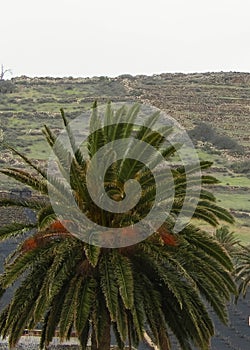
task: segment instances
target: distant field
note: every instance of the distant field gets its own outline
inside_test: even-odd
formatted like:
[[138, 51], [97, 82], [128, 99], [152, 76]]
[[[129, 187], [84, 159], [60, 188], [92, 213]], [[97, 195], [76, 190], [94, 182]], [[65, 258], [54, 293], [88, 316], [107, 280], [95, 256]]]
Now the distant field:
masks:
[[249, 225], [247, 226], [246, 227], [246, 222], [242, 221], [244, 222], [239, 221], [236, 225], [231, 227], [232, 232], [234, 232], [239, 239], [244, 243], [246, 244], [250, 244], [250, 220], [248, 220], [247, 224]]
[[237, 210], [242, 211], [249, 211], [250, 213], [250, 188], [246, 193], [228, 192], [226, 190], [222, 192], [220, 191], [215, 191], [216, 195], [216, 196], [221, 203], [222, 203], [225, 208]]
[[234, 186], [243, 187], [248, 187], [250, 190], [250, 178], [249, 178], [245, 176], [237, 175], [229, 176], [225, 174], [221, 174], [223, 175], [217, 173], [216, 176], [217, 179], [220, 180], [221, 184], [224, 185]]

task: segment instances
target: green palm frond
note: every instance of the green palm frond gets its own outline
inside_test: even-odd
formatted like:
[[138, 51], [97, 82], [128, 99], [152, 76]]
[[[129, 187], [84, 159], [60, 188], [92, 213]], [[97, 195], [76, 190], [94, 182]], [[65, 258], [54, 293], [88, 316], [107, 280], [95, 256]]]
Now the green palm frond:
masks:
[[157, 344], [159, 344], [158, 333], [158, 329], [159, 323], [165, 323], [164, 311], [162, 307], [161, 298], [160, 292], [155, 288], [154, 288], [153, 284], [147, 276], [143, 274], [139, 274], [137, 278], [140, 278], [140, 286], [141, 294], [143, 298], [146, 321], [153, 335], [154, 341]]
[[217, 218], [224, 221], [232, 224], [234, 223], [234, 219], [232, 215], [231, 215], [229, 211], [215, 204], [208, 201], [203, 200], [198, 202], [197, 211], [197, 212], [202, 208], [203, 208], [208, 212], [212, 214]]
[[36, 224], [26, 223], [14, 223], [1, 227], [0, 228], [0, 241], [2, 241], [12, 237], [16, 237], [22, 235], [23, 235], [31, 230], [37, 226]]
[[198, 170], [198, 172], [211, 168], [211, 167], [213, 164], [213, 162], [207, 161], [199, 161], [198, 163], [194, 164], [187, 165], [183, 166], [178, 166], [176, 170], [181, 174], [193, 174], [197, 172]]
[[[204, 305], [201, 300], [197, 291], [192, 290], [187, 286], [183, 288], [183, 293], [185, 296], [181, 309], [177, 300], [173, 299], [170, 293], [167, 289], [161, 289], [163, 296], [164, 294], [163, 305], [163, 309], [167, 322], [177, 338], [180, 344], [182, 349], [191, 349], [191, 344], [195, 344], [200, 349], [208, 349], [210, 337], [214, 334], [213, 324]], [[176, 318], [176, 314], [181, 315]]]
[[[44, 260], [46, 255], [43, 250], [42, 250], [38, 247], [39, 248], [35, 249], [29, 251], [24, 254], [20, 253], [20, 249], [19, 247], [16, 256], [14, 256], [14, 260], [10, 260], [6, 266], [4, 274], [1, 275], [1, 285], [5, 288], [9, 287], [11, 285], [17, 280], [21, 277], [24, 272], [29, 270], [33, 266], [36, 261], [43, 262], [44, 264]], [[48, 254], [47, 256], [47, 260], [49, 261]], [[44, 251], [47, 253], [47, 250]]]
[[204, 221], [211, 225], [211, 226], [216, 227], [219, 225], [219, 222], [215, 214], [212, 212], [203, 207], [199, 206], [201, 207], [196, 207], [194, 212], [193, 217], [194, 218]]
[[46, 181], [39, 179], [28, 172], [23, 170], [18, 169], [9, 167], [5, 168], [7, 169], [0, 169], [0, 173], [1, 173], [10, 177], [26, 185], [31, 187], [35, 190], [44, 194], [47, 194], [47, 185]]
[[176, 153], [182, 146], [180, 143], [175, 143], [175, 144], [170, 146], [166, 148], [161, 152], [163, 157], [166, 159], [168, 159]]
[[37, 174], [41, 175], [42, 177], [46, 179], [46, 170], [35, 164], [34, 161], [33, 161], [28, 158], [23, 154], [18, 151], [12, 147], [8, 145], [7, 144], [7, 148], [11, 150], [14, 154], [18, 155], [24, 162], [25, 163], [35, 170]]
[[[109, 142], [119, 139], [124, 138], [124, 136], [130, 129], [129, 125], [129, 121], [127, 121], [125, 117], [127, 114], [127, 110], [125, 106], [120, 107], [117, 111], [114, 112], [111, 107], [111, 104], [108, 104], [106, 110], [104, 118], [104, 133], [106, 141]], [[135, 116], [132, 111], [132, 115], [131, 120], [133, 116], [136, 117], [136, 113]], [[126, 123], [123, 122], [123, 120], [126, 120]]]
[[5, 338], [8, 336], [8, 331], [6, 329], [6, 322], [8, 315], [10, 307], [10, 304], [8, 304], [3, 310], [0, 315], [0, 323], [1, 335], [4, 339]]
[[[57, 159], [57, 163], [64, 181], [70, 182], [71, 189], [81, 188], [81, 182], [79, 178], [80, 176], [81, 170], [80, 166], [84, 166], [82, 165], [86, 163], [81, 162], [81, 165], [79, 165], [77, 160], [74, 153], [73, 155], [65, 146], [62, 140], [58, 139], [46, 125], [43, 131], [49, 144], [51, 147], [53, 152]], [[65, 187], [62, 181], [54, 177], [50, 173], [49, 178], [47, 175], [47, 179], [52, 186], [59, 190]], [[68, 130], [70, 126], [67, 126], [68, 135], [70, 143], [73, 148], [77, 146], [72, 145], [73, 142], [72, 137]], [[80, 150], [76, 150], [75, 148], [73, 150], [77, 155], [79, 162], [80, 154], [81, 154]], [[68, 175], [70, 172], [70, 179], [68, 179]]]
[[46, 205], [39, 211], [37, 216], [38, 226], [40, 230], [45, 228], [46, 227], [56, 219], [56, 216], [53, 207], [50, 205]]
[[160, 112], [158, 111], [156, 111], [149, 117], [145, 120], [144, 125], [142, 125], [136, 133], [135, 138], [140, 140], [144, 140], [149, 133], [150, 135], [152, 128], [153, 130], [155, 125], [159, 119]]
[[[35, 300], [38, 296], [41, 284], [42, 284], [43, 278], [42, 278], [46, 272], [44, 268], [45, 264], [49, 264], [44, 261], [44, 265], [31, 270], [30, 274], [24, 280], [16, 291], [11, 301], [7, 319], [6, 320], [5, 328], [9, 330], [11, 336], [9, 340], [11, 346], [15, 346], [23, 331], [23, 324], [28, 324], [34, 308], [35, 306]], [[33, 284], [35, 280], [35, 285]]]
[[[136, 103], [137, 104], [131, 105], [133, 106], [129, 108], [126, 114], [125, 119], [126, 123], [122, 123], [123, 127], [123, 131], [121, 135], [121, 138], [126, 138], [130, 136], [133, 130], [135, 124], [136, 118], [140, 110], [140, 105]], [[117, 121], [116, 122], [117, 124]]]
[[240, 240], [238, 239], [234, 233], [235, 232], [230, 232], [228, 227], [227, 226], [223, 226], [219, 228], [215, 231], [214, 237], [227, 249], [225, 250], [230, 251], [230, 248], [236, 248], [238, 252], [239, 250]]
[[60, 109], [62, 120], [63, 118], [64, 125], [66, 129], [70, 144], [76, 160], [77, 162], [80, 166], [84, 166], [85, 164], [85, 160], [80, 150], [76, 145], [75, 139], [70, 124], [65, 115], [65, 113], [63, 109], [62, 108]]
[[220, 183], [220, 181], [214, 177], [210, 175], [203, 175], [202, 178], [202, 184], [207, 184], [211, 185], [212, 184], [216, 184]]
[[99, 115], [98, 114], [98, 110], [96, 105], [94, 105], [92, 109], [92, 113], [91, 115], [89, 127], [90, 127], [90, 134], [88, 137], [88, 151], [90, 159], [94, 156], [97, 151], [105, 144], [105, 138], [101, 120]]
[[47, 289], [47, 299], [52, 300], [60, 291], [65, 282], [69, 279], [77, 263], [77, 262], [81, 255], [81, 251], [78, 250], [74, 253], [74, 249], [77, 245], [77, 241], [72, 238], [66, 238], [58, 242], [56, 246], [56, 250], [57, 254], [54, 256], [53, 261], [47, 272], [47, 276], [50, 277], [46, 279]]
[[60, 336], [61, 340], [65, 339], [71, 328], [74, 321], [75, 315], [75, 311], [78, 305], [78, 300], [79, 290], [81, 287], [82, 281], [77, 274], [71, 280], [69, 284], [69, 287], [65, 296], [65, 299], [62, 307], [60, 320], [59, 331]]
[[204, 252], [197, 250], [193, 253], [187, 250], [185, 244], [182, 249], [180, 245], [177, 258], [182, 263], [187, 271], [189, 271], [189, 278], [192, 278], [200, 292], [212, 306], [215, 311], [222, 322], [226, 323], [227, 319], [227, 311], [225, 305], [221, 298], [222, 294], [226, 300], [230, 299], [231, 294], [236, 292], [233, 281], [227, 269], [221, 267], [221, 265], [215, 262], [210, 256], [206, 255], [206, 259], [208, 263], [204, 263]]
[[84, 246], [84, 250], [87, 258], [91, 265], [95, 268], [98, 263], [99, 257], [100, 257], [101, 249], [99, 246], [97, 246], [90, 244], [85, 244]]
[[222, 266], [230, 271], [233, 269], [233, 264], [228, 254], [216, 240], [208, 233], [197, 228], [192, 225], [187, 225], [181, 233], [187, 242], [200, 249], [209, 256], [219, 262]]
[[104, 254], [101, 259], [99, 264], [100, 274], [100, 278], [102, 290], [105, 297], [107, 307], [108, 307], [112, 322], [113, 321], [115, 321], [118, 301], [118, 289], [115, 276], [115, 271], [111, 255], [107, 254]]
[[88, 343], [89, 337], [90, 327], [90, 323], [88, 322], [86, 322], [86, 324], [84, 328], [81, 333], [79, 333], [78, 337], [82, 350], [87, 350]]
[[[134, 306], [131, 311], [135, 331], [137, 332], [139, 339], [143, 339], [144, 331], [145, 331], [146, 319], [146, 315], [144, 307], [144, 300], [142, 295], [141, 290], [138, 286], [138, 282], [134, 282]], [[134, 281], [136, 278], [136, 276], [134, 276]]]
[[115, 274], [117, 281], [118, 286], [119, 288], [119, 292], [126, 309], [132, 309], [134, 304], [134, 294], [133, 277], [133, 273], [131, 263], [128, 258], [119, 254], [114, 253], [114, 258]]
[[84, 330], [88, 321], [92, 306], [94, 298], [95, 298], [96, 284], [95, 280], [92, 278], [84, 278], [82, 281], [78, 296], [78, 306], [76, 310], [76, 319], [75, 323], [77, 332], [81, 335]]
[[65, 284], [60, 290], [58, 294], [54, 297], [50, 305], [50, 309], [49, 309], [45, 319], [43, 325], [40, 344], [41, 350], [44, 346], [45, 344], [47, 347], [52, 340], [55, 334], [56, 329], [60, 321], [61, 311], [61, 309], [64, 303], [66, 293], [67, 293], [68, 288], [68, 284]]
[[18, 206], [31, 209], [38, 210], [42, 208], [47, 205], [48, 201], [46, 198], [41, 198], [37, 199], [33, 198], [26, 199], [20, 198], [1, 198], [0, 201], [0, 207], [17, 206]]
[[[121, 337], [120, 332], [118, 329], [118, 327], [116, 323], [112, 323], [112, 330], [113, 330], [117, 345], [119, 350], [124, 350], [125, 348], [125, 341], [123, 341]], [[126, 330], [127, 324], [126, 322], [126, 325], [122, 324], [121, 325], [122, 328], [121, 331], [124, 332], [124, 329], [127, 335], [127, 328]]]
[[216, 201], [216, 197], [213, 194], [213, 193], [207, 190], [203, 189], [201, 189], [200, 194], [200, 199], [205, 200], [212, 202], [215, 202]]
[[118, 301], [118, 306], [116, 312], [116, 321], [115, 326], [116, 324], [117, 333], [119, 334], [119, 338], [122, 343], [126, 342], [128, 335], [128, 325], [127, 314], [126, 309], [123, 302], [119, 296]]
[[58, 139], [55, 134], [51, 131], [49, 127], [45, 125], [43, 131], [47, 141], [53, 152], [57, 158], [61, 168], [62, 173], [63, 171], [67, 172], [70, 168], [72, 160], [72, 156], [69, 150], [65, 146], [62, 141], [63, 140]]
[[238, 289], [239, 295], [243, 294], [243, 297], [246, 297], [247, 291], [250, 286], [250, 246], [241, 246], [241, 249], [237, 255], [237, 260], [235, 274], [236, 272], [236, 279], [239, 284]]

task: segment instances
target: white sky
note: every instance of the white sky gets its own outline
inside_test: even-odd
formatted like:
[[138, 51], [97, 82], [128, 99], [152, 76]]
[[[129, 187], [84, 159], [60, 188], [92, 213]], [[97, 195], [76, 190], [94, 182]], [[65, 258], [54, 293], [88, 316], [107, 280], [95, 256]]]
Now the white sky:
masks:
[[0, 0], [0, 62], [7, 68], [11, 68], [14, 76], [22, 75], [35, 76], [116, 76], [120, 74], [155, 74], [165, 72], [241, 71], [250, 73], [250, 0], [123, 0]]

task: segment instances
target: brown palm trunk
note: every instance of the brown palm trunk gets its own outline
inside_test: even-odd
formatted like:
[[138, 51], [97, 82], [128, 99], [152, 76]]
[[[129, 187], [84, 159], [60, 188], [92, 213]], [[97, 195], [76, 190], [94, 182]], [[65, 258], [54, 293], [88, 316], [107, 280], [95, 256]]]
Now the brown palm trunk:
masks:
[[166, 329], [165, 329], [161, 327], [159, 331], [159, 341], [160, 349], [169, 350], [170, 350], [169, 336], [168, 335]]
[[111, 342], [111, 332], [110, 334], [111, 322], [109, 321], [105, 323], [103, 333], [102, 339], [99, 342], [99, 344], [97, 344], [95, 331], [92, 328], [91, 341], [91, 350], [110, 350]]

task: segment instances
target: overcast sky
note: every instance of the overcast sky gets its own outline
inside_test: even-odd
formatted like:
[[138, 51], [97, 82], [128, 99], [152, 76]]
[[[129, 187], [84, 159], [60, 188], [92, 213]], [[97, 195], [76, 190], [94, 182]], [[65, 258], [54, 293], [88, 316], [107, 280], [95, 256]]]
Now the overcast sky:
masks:
[[0, 43], [0, 62], [7, 68], [11, 68], [14, 76], [24, 75], [31, 76], [116, 76], [122, 74], [155, 74], [165, 72], [187, 72], [232, 71], [250, 72], [250, 0], [129, 0], [123, 1], [111, 0], [1, 0], [0, 5], [1, 12], [0, 27], [1, 36]]

